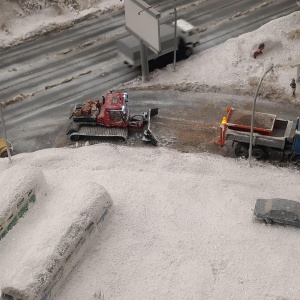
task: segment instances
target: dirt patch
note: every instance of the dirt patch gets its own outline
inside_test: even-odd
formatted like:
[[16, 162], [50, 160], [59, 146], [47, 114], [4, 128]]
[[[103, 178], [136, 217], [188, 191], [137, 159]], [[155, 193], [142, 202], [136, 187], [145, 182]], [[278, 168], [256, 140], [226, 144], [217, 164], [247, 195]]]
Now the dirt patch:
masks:
[[287, 37], [292, 40], [300, 40], [300, 29], [296, 29], [291, 31], [287, 34]]
[[212, 122], [208, 123], [199, 122], [192, 120], [174, 118], [170, 118], [163, 116], [155, 118], [151, 125], [152, 130], [158, 141], [159, 146], [174, 149], [183, 152], [194, 152], [192, 153], [202, 152], [219, 153], [220, 151], [219, 147], [214, 143], [214, 139], [218, 134], [218, 124]]

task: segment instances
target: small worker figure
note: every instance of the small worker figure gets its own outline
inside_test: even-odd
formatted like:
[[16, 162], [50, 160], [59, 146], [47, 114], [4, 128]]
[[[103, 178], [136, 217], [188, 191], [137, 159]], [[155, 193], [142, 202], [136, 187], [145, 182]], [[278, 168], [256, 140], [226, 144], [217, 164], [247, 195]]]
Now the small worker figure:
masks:
[[[100, 101], [98, 98], [96, 105], [96, 106], [100, 111], [101, 105]], [[104, 97], [103, 95], [102, 97]]]
[[292, 79], [292, 81], [290, 85], [292, 89], [293, 95], [294, 96], [295, 96], [296, 86], [296, 84], [295, 79]]
[[263, 43], [259, 45], [259, 50], [262, 50], [260, 51], [264, 50], [265, 46], [265, 44]]
[[262, 54], [263, 49], [264, 51], [265, 45], [264, 43], [261, 43], [258, 48], [258, 50], [254, 52], [253, 56], [255, 59], [258, 55]]

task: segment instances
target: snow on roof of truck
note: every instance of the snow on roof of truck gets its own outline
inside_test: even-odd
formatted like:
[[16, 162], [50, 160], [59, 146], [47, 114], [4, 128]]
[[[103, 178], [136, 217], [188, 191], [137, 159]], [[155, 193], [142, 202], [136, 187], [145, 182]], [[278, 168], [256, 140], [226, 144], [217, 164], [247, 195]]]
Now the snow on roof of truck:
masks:
[[[181, 28], [181, 29], [185, 31], [189, 31], [195, 28], [194, 27], [194, 26], [185, 20], [184, 19], [181, 19], [177, 20], [177, 26]], [[173, 25], [174, 27], [174, 22], [172, 23]]]

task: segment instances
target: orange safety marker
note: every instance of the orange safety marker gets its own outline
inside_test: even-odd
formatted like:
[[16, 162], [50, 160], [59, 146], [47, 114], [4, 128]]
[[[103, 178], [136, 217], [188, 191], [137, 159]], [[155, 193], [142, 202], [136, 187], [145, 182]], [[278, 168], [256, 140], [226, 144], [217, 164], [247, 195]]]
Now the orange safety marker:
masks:
[[214, 142], [219, 145], [222, 146], [224, 146], [225, 142], [225, 131], [227, 122], [227, 118], [225, 117], [223, 117], [222, 122], [220, 126], [220, 137], [215, 139]]

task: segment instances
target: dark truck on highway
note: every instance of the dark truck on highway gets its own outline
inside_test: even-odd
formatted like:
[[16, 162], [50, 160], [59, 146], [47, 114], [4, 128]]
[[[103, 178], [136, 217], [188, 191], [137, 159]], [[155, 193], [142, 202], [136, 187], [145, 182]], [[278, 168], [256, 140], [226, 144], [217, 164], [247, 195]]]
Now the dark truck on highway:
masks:
[[[199, 34], [194, 26], [188, 22], [182, 19], [177, 20], [177, 41], [176, 39], [177, 47], [177, 52], [182, 55], [189, 58], [193, 53], [193, 48], [199, 44]], [[140, 42], [137, 38], [131, 35], [117, 41], [117, 48], [120, 55], [124, 61], [127, 65], [136, 67], [141, 65], [140, 48]], [[148, 60], [156, 59], [161, 56], [174, 51], [174, 25], [161, 24], [160, 27], [161, 53], [157, 54], [148, 48]]]

